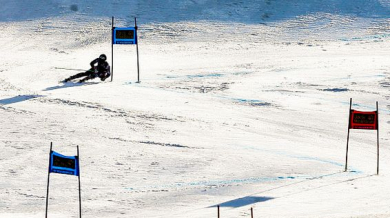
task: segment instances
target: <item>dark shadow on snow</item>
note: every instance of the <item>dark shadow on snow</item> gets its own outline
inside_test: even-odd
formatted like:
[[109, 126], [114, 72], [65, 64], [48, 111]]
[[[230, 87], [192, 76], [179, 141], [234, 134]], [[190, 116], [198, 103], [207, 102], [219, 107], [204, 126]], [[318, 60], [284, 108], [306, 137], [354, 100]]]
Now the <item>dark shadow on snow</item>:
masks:
[[19, 95], [11, 98], [8, 98], [0, 100], [0, 105], [5, 105], [17, 103], [32, 99], [41, 97], [45, 97], [41, 95]]
[[323, 91], [338, 92], [343, 92], [350, 91], [346, 88], [326, 88], [328, 89], [323, 89]]
[[98, 84], [98, 82], [94, 82], [80, 83], [76, 83], [68, 82], [66, 83], [61, 84], [63, 85], [52, 86], [54, 87], [49, 87], [43, 90], [44, 91], [50, 91], [59, 89], [75, 87], [90, 85]]
[[[273, 197], [265, 197], [251, 196], [247, 196], [245, 197], [236, 199], [219, 204], [220, 207], [227, 207], [236, 208], [245, 206], [257, 203], [262, 202], [268, 201], [274, 199]], [[212, 207], [216, 207], [219, 205], [213, 205], [215, 206], [210, 206]]]

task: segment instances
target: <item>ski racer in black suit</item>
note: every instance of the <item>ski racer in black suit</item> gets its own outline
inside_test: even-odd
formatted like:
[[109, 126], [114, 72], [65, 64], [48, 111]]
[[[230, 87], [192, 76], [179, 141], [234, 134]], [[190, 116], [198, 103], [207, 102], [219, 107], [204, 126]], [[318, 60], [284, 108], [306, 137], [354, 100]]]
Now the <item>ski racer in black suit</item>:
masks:
[[70, 77], [65, 79], [64, 82], [67, 82], [73, 80], [77, 78], [84, 77], [86, 77], [80, 80], [79, 79], [79, 83], [85, 82], [87, 80], [93, 79], [97, 77], [98, 77], [103, 81], [109, 77], [110, 77], [110, 66], [107, 62], [106, 60], [107, 58], [105, 54], [101, 54], [98, 58], [95, 59], [90, 63], [91, 69], [90, 69], [83, 73], [79, 73]]

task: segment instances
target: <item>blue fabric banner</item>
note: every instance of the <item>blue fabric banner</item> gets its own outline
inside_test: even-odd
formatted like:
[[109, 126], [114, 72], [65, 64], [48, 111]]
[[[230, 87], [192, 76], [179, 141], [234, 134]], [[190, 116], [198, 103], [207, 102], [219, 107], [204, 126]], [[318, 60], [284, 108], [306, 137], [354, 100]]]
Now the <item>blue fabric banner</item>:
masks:
[[113, 44], [137, 44], [137, 31], [136, 27], [114, 27], [113, 32]]
[[79, 161], [78, 156], [65, 156], [56, 152], [52, 151], [50, 155], [50, 161], [49, 172], [51, 173], [55, 173], [72, 175], [79, 176]]

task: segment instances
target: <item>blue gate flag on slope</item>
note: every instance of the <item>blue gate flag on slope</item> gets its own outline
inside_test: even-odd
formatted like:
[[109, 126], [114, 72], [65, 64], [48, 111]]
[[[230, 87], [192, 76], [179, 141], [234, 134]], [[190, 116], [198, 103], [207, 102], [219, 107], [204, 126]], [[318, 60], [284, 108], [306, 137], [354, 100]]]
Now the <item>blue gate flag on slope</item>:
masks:
[[137, 44], [137, 27], [113, 27], [113, 44]]
[[65, 156], [56, 152], [52, 151], [51, 152], [50, 157], [50, 161], [49, 172], [57, 173], [62, 174], [66, 174], [70, 175], [79, 176], [79, 160], [78, 156]]

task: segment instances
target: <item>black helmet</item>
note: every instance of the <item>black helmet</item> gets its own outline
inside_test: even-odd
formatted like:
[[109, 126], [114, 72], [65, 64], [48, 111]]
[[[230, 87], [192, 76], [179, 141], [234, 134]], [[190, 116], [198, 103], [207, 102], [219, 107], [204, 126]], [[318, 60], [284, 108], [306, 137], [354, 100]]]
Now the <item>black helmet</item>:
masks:
[[106, 61], [107, 58], [105, 54], [101, 54], [99, 57], [100, 60], [102, 61]]

